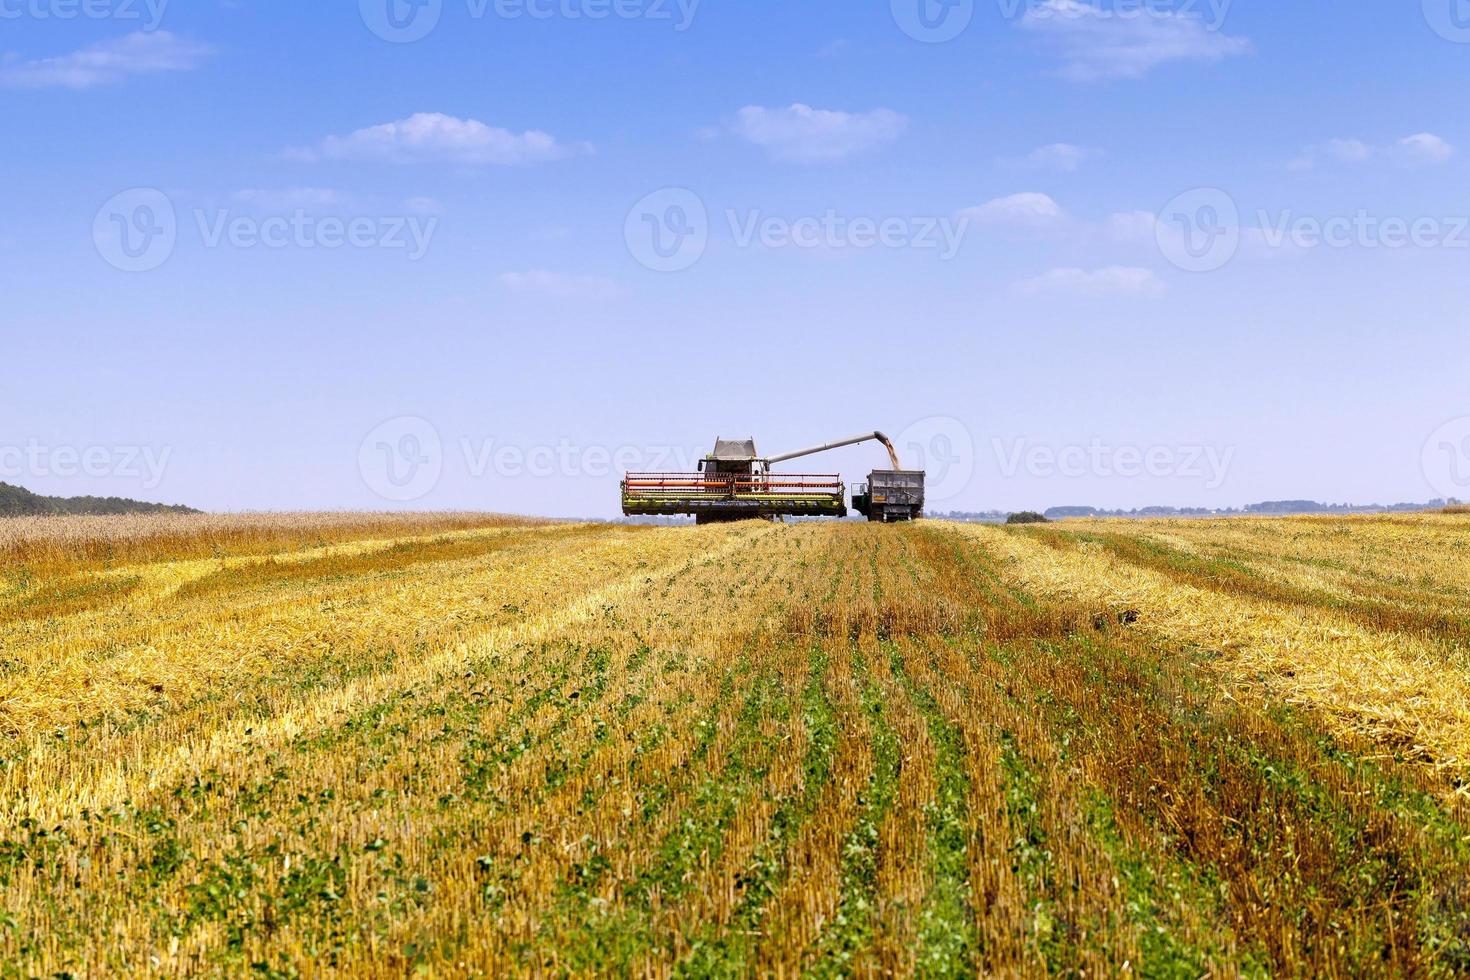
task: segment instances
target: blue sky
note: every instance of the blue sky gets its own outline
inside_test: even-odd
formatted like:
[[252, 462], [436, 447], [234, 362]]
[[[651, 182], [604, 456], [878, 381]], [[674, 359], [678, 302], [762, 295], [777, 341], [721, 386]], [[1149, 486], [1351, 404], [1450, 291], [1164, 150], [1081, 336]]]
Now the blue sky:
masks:
[[[417, 9], [387, 0], [314, 4], [236, 0], [0, 0], [0, 321], [7, 363], [0, 395], [0, 479], [59, 494], [117, 493], [220, 509], [467, 508], [567, 515], [613, 515], [619, 466], [669, 467], [723, 435], [752, 435], [770, 453], [881, 426], [931, 472], [939, 509], [1236, 504], [1278, 497], [1379, 501], [1470, 495], [1467, 174], [1470, 144], [1461, 100], [1470, 54], [1470, 6], [1454, 0], [1393, 4], [1029, 0], [759, 3], [722, 0], [443, 0]], [[883, 457], [867, 446], [803, 465], [857, 479]], [[683, 248], [661, 258], [652, 235]]]

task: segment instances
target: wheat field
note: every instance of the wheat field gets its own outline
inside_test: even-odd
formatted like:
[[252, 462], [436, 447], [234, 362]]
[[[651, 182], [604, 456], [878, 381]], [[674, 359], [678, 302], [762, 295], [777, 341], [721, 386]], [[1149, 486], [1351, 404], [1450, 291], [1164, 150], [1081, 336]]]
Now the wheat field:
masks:
[[539, 523], [473, 515], [258, 516], [0, 521], [0, 976], [119, 976], [1458, 976], [1470, 965], [1470, 516], [1065, 523], [1016, 529], [952, 524], [761, 524], [668, 528]]

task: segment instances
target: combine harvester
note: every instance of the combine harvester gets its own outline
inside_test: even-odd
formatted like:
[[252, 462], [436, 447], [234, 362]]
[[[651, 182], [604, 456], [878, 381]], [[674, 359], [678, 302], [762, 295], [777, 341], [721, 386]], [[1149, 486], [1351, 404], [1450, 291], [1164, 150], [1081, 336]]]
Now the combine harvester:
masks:
[[868, 483], [855, 489], [851, 506], [871, 521], [889, 522], [914, 520], [923, 516], [925, 472], [904, 470], [891, 440], [878, 431], [794, 452], [770, 457], [758, 457], [753, 439], [733, 440], [717, 439], [714, 452], [701, 461], [698, 473], [628, 473], [621, 486], [623, 513], [627, 516], [693, 516], [699, 524], [755, 519], [773, 520], [789, 516], [842, 518], [849, 514], [845, 487], [839, 475], [773, 474], [772, 465], [870, 441], [881, 442], [887, 450], [893, 469], [872, 471]]

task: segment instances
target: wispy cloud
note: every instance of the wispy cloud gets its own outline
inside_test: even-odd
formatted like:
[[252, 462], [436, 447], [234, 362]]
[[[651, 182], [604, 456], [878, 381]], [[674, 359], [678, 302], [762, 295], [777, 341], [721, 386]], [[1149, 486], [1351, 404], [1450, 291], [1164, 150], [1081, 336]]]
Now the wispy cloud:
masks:
[[29, 89], [60, 88], [79, 90], [121, 82], [133, 76], [193, 70], [201, 66], [214, 51], [209, 45], [179, 37], [167, 31], [140, 32], [120, 38], [97, 43], [66, 55], [34, 60], [22, 60], [11, 54], [0, 60], [0, 87]]
[[1289, 163], [1289, 168], [1295, 170], [1313, 170], [1320, 162], [1325, 161], [1347, 164], [1365, 161], [1373, 155], [1374, 149], [1363, 141], [1354, 139], [1333, 139], [1321, 144], [1305, 148], [1300, 155]]
[[1403, 162], [1422, 164], [1437, 164], [1446, 162], [1455, 154], [1454, 148], [1446, 141], [1437, 135], [1429, 133], [1422, 133], [1400, 139], [1395, 146], [1395, 152]]
[[1137, 210], [1136, 211], [1115, 213], [1109, 216], [1107, 223], [1107, 234], [1112, 240], [1128, 244], [1153, 244], [1156, 240], [1158, 217], [1155, 212]]
[[528, 271], [503, 273], [497, 277], [501, 286], [513, 292], [567, 298], [605, 300], [623, 296], [626, 290], [618, 282], [604, 277], [568, 274], [542, 269], [534, 269]]
[[1350, 139], [1336, 139], [1328, 142], [1324, 148], [1328, 156], [1335, 160], [1342, 162], [1356, 162], [1365, 160], [1372, 155], [1372, 148], [1360, 140]]
[[1388, 146], [1375, 146], [1358, 139], [1335, 139], [1306, 148], [1287, 165], [1289, 169], [1301, 171], [1312, 170], [1324, 163], [1355, 164], [1377, 159], [1388, 159], [1403, 165], [1434, 165], [1446, 162], [1454, 156], [1455, 150], [1446, 140], [1434, 134], [1425, 132], [1406, 137]]
[[442, 215], [445, 210], [442, 204], [432, 197], [418, 196], [400, 199], [350, 193], [328, 188], [301, 186], [275, 188], [248, 188], [236, 191], [229, 196], [229, 204], [251, 212], [276, 214], [302, 212], [322, 214], [399, 214], [429, 217]]
[[1153, 10], [1145, 6], [1133, 10], [1108, 9], [1078, 0], [1046, 0], [1021, 18], [1020, 27], [1045, 38], [1057, 48], [1064, 62], [1061, 75], [1075, 81], [1091, 81], [1115, 78], [1141, 78], [1158, 66], [1173, 62], [1215, 62], [1249, 53], [1253, 49], [1248, 39], [1228, 36], [1201, 16], [1187, 11]]
[[1032, 170], [1068, 173], [1075, 172], [1088, 160], [1098, 155], [1096, 151], [1066, 143], [1054, 143], [1039, 147], [1023, 157], [1008, 162]]
[[520, 165], [557, 160], [592, 151], [588, 144], [565, 145], [547, 133], [536, 130], [517, 133], [472, 119], [462, 119], [438, 113], [419, 113], [405, 119], [361, 129], [344, 136], [329, 136], [313, 147], [287, 150], [288, 157], [304, 161], [355, 160], [397, 163], [450, 163], [474, 165]]
[[765, 149], [776, 159], [805, 163], [833, 162], [898, 139], [907, 128], [909, 120], [901, 114], [882, 108], [862, 113], [817, 109], [798, 103], [786, 108], [745, 107], [738, 112], [731, 129], [737, 136]]
[[1134, 267], [1113, 266], [1092, 270], [1073, 268], [1058, 268], [1018, 284], [1018, 290], [1028, 294], [1055, 294], [1157, 296], [1165, 292], [1165, 286], [1150, 269]]
[[1038, 229], [1054, 227], [1066, 219], [1066, 214], [1053, 198], [1043, 193], [1035, 192], [1023, 192], [991, 200], [982, 205], [960, 211], [961, 216], [968, 217], [982, 224], [1025, 229]]
[[[1020, 236], [1045, 242], [1065, 241], [1068, 245], [1104, 249], [1109, 256], [1116, 254], [1116, 246], [1127, 246], [1128, 261], [1139, 261], [1139, 248], [1157, 259], [1163, 246], [1174, 252], [1183, 251], [1187, 240], [1187, 230], [1162, 223], [1157, 212], [1138, 210], [1112, 213], [1101, 219], [1084, 218], [1070, 214], [1052, 198], [1040, 193], [1025, 193], [999, 199], [961, 213], [976, 219], [977, 223], [1006, 229]], [[1298, 249], [1295, 240], [1272, 245], [1262, 227], [1237, 227], [1242, 253], [1260, 257], [1274, 257]], [[1067, 269], [1050, 285], [1061, 288], [1065, 280], [1075, 280], [1074, 270]], [[1115, 265], [1099, 271], [1118, 279], [1121, 267]], [[1047, 283], [1027, 280], [1038, 289]]]

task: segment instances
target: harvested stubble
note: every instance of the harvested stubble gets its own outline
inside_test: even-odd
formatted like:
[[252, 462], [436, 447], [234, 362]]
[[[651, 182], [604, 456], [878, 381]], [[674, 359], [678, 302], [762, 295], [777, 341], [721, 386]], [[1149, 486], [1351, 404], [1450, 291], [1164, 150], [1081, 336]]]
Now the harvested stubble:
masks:
[[[1016, 532], [963, 526], [763, 525], [668, 529], [533, 525], [467, 516], [389, 520], [345, 516], [188, 531], [138, 525], [136, 535], [52, 527], [0, 586], [5, 765], [0, 780], [0, 974], [153, 975], [724, 975], [1452, 975], [1470, 970], [1470, 828], [1462, 821], [1464, 644], [1444, 617], [1461, 585], [1452, 563], [1466, 520], [1079, 525]], [[1427, 662], [1436, 676], [1404, 680], [1407, 667]]]
[[[1467, 522], [1425, 517], [1326, 522], [1321, 520], [1220, 522], [1213, 536], [1210, 527], [1175, 521], [1131, 529], [1116, 523], [1067, 525], [1021, 535], [972, 530], [1005, 556], [1010, 573], [1036, 592], [1132, 612], [1143, 630], [1169, 640], [1196, 645], [1216, 658], [1215, 667], [1242, 689], [1281, 703], [1307, 705], [1345, 734], [1358, 734], [1429, 764], [1442, 776], [1447, 792], [1470, 793], [1470, 673], [1463, 612], [1443, 597], [1460, 593], [1451, 571], [1466, 576]], [[1305, 560], [1310, 574], [1305, 589], [1273, 582], [1262, 565]], [[1182, 556], [1147, 538], [1154, 531], [1212, 545], [1202, 555]], [[1363, 594], [1387, 588], [1397, 590], [1391, 602]], [[1344, 589], [1343, 577], [1372, 584]], [[1324, 579], [1314, 563], [1322, 563], [1336, 575]], [[1337, 542], [1335, 549], [1319, 541], [1323, 531]]]

